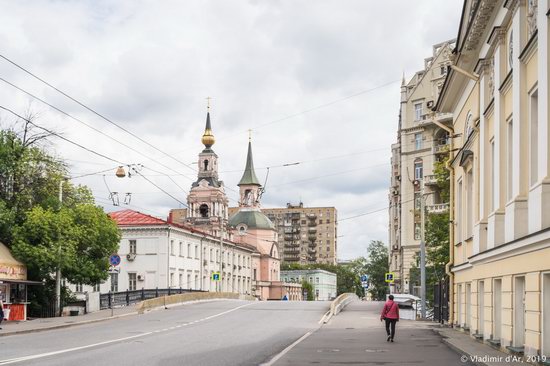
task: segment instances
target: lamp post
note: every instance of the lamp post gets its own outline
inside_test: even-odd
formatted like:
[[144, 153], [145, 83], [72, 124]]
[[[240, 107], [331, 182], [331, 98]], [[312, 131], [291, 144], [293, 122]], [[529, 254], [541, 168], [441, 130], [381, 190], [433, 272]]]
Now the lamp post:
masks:
[[425, 230], [425, 205], [424, 184], [423, 177], [420, 180], [421, 210], [421, 230], [420, 253], [420, 260], [421, 282], [421, 318], [424, 319], [426, 318], [426, 269]]

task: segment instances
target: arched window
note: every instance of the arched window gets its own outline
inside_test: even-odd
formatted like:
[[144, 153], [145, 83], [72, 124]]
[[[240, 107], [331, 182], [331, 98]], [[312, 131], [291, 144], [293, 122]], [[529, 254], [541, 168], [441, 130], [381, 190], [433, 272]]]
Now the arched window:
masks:
[[199, 212], [202, 218], [207, 218], [209, 214], [209, 208], [207, 204], [202, 204], [199, 208]]
[[208, 166], [209, 162], [208, 160], [204, 160], [204, 170], [206, 171], [208, 170]]
[[423, 177], [423, 163], [422, 159], [416, 159], [414, 162], [414, 179], [417, 180], [421, 180]]
[[471, 112], [472, 111], [469, 111], [466, 118], [465, 122], [464, 137], [464, 141], [467, 141], [470, 135], [473, 131], [473, 116]]

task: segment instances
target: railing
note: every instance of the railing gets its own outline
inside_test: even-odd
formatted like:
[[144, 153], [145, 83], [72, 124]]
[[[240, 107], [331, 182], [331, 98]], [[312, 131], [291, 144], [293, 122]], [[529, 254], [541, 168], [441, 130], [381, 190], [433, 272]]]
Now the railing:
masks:
[[449, 151], [449, 145], [447, 144], [441, 144], [433, 146], [432, 151], [433, 154], [437, 154], [446, 153]]
[[428, 185], [432, 185], [437, 184], [437, 180], [435, 175], [424, 175], [423, 180], [424, 178], [424, 184]]
[[126, 306], [137, 303], [144, 300], [165, 296], [169, 296], [175, 294], [194, 292], [207, 292], [202, 290], [175, 288], [160, 289], [156, 288], [157, 289], [145, 289], [129, 291], [100, 294], [100, 309], [107, 309], [116, 306]]
[[427, 207], [427, 211], [430, 213], [443, 213], [449, 210], [449, 203], [441, 203], [443, 204], [439, 204], [429, 205]]

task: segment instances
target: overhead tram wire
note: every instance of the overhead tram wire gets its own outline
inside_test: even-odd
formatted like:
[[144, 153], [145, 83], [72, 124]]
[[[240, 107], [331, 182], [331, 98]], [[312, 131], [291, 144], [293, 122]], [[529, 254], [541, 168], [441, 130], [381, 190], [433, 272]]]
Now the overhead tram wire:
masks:
[[102, 135], [117, 143], [142, 156], [151, 161], [184, 177], [193, 181], [194, 179], [189, 177], [186, 175], [181, 173], [151, 157], [132, 147], [109, 135], [97, 128], [66, 112], [46, 101], [35, 95], [0, 77], [0, 81], [1, 81], [9, 85], [32, 98], [39, 101], [44, 104], [58, 112], [64, 115]]
[[[24, 117], [15, 112], [10, 109], [0, 105], [0, 109], [4, 110], [27, 122], [40, 129], [44, 130], [44, 131], [62, 139], [63, 140], [72, 144], [91, 153], [101, 157], [105, 159], [110, 160], [119, 164], [128, 166], [132, 164], [130, 164], [116, 160], [105, 155], [97, 152], [64, 137], [59, 134], [40, 126]], [[134, 173], [135, 173], [143, 177], [147, 181], [176, 201], [181, 204], [187, 207], [187, 205], [166, 191], [143, 175], [138, 171], [134, 169]]]
[[194, 168], [169, 154], [161, 150], [147, 141], [103, 115], [92, 108], [86, 105], [38, 76], [0, 53], [0, 57], [21, 70], [43, 83], [54, 90], [92, 113], [104, 120], [115, 126], [138, 140], [152, 148], [164, 155], [177, 162], [194, 171], [196, 171]]
[[66, 138], [59, 134], [34, 123], [28, 119], [22, 116], [10, 109], [0, 105], [0, 109], [4, 110], [27, 122], [36, 127], [67, 142], [87, 151], [103, 158], [117, 163], [121, 165], [128, 165], [125, 163], [102, 154], [90, 149], [71, 140]]

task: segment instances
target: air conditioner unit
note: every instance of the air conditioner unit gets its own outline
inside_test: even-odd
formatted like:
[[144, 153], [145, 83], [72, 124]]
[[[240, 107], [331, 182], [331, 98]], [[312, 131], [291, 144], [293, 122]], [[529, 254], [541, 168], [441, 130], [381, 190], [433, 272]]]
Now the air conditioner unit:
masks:
[[144, 281], [145, 279], [145, 275], [143, 274], [138, 274], [137, 276], [137, 280], [140, 281]]
[[434, 107], [434, 101], [428, 101], [426, 104], [428, 109], [429, 107], [430, 109]]
[[134, 253], [128, 253], [126, 257], [128, 261], [134, 261], [136, 257], [136, 254]]
[[420, 181], [416, 179], [413, 181], [413, 183], [415, 186], [420, 184]]
[[393, 250], [398, 250], [398, 245], [394, 245], [392, 246]]

